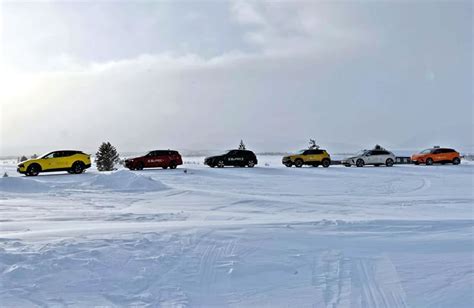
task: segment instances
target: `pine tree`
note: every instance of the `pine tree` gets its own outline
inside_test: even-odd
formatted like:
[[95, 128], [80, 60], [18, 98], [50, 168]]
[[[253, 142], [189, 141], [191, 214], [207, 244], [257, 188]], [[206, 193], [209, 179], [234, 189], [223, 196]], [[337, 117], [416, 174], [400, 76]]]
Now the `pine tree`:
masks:
[[114, 165], [119, 162], [119, 155], [117, 152], [115, 147], [110, 144], [110, 142], [103, 142], [99, 148], [97, 154], [96, 152], [96, 157], [95, 161], [97, 166], [98, 171], [109, 171], [114, 170]]
[[239, 150], [246, 150], [246, 147], [244, 143], [243, 144], [243, 140], [242, 139], [239, 145]]

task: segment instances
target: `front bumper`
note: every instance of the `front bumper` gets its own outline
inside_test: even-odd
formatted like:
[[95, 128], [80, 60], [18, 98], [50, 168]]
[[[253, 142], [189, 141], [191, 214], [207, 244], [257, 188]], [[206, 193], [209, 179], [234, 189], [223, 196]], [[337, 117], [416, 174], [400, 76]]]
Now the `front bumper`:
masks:
[[26, 168], [21, 169], [23, 168], [17, 168], [17, 172], [21, 174], [26, 174]]

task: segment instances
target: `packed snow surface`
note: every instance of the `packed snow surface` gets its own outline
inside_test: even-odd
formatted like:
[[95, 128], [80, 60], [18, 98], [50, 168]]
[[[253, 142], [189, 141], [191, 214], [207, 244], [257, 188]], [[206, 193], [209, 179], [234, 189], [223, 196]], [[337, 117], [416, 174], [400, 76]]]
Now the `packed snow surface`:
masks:
[[460, 165], [372, 167], [288, 168], [281, 166], [280, 157], [260, 157], [258, 167], [213, 169], [202, 166], [202, 159], [186, 158], [188, 164], [175, 170], [152, 169], [132, 172], [127, 170], [105, 173], [90, 170], [80, 175], [56, 173], [27, 178], [14, 173], [14, 165], [3, 164], [0, 173], [7, 171], [10, 177], [0, 179], [0, 307], [94, 307], [132, 306], [137, 307], [474, 307], [473, 165], [467, 162]]
[[150, 177], [135, 173], [128, 170], [119, 170], [121, 171], [114, 172], [110, 174], [101, 174], [97, 175], [89, 181], [85, 183], [85, 187], [90, 185], [91, 187], [96, 188], [107, 190], [126, 191], [158, 191], [166, 189], [166, 186], [159, 181], [155, 180]]

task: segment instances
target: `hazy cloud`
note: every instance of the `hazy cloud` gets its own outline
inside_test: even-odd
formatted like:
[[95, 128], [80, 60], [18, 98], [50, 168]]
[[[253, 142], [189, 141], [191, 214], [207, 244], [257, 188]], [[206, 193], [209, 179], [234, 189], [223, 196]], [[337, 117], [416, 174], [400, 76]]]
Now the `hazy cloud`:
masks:
[[[469, 2], [455, 4], [418, 2], [401, 4], [389, 3], [376, 4], [287, 2], [259, 2], [237, 1], [200, 7], [179, 3], [182, 13], [173, 5], [156, 3], [87, 5], [69, 4], [37, 6], [9, 4], [2, 12], [7, 15], [2, 42], [4, 69], [0, 76], [4, 89], [0, 94], [2, 105], [2, 154], [9, 154], [21, 151], [39, 152], [60, 147], [81, 148], [92, 152], [102, 140], [109, 140], [125, 151], [167, 147], [190, 149], [229, 148], [242, 138], [255, 150], [289, 150], [304, 146], [310, 136], [336, 151], [356, 149], [379, 143], [392, 147], [417, 148], [437, 144], [468, 148], [472, 146], [472, 10]], [[91, 26], [74, 27], [71, 23], [87, 19]], [[47, 23], [40, 31], [36, 22]], [[32, 52], [15, 53], [22, 48]]]

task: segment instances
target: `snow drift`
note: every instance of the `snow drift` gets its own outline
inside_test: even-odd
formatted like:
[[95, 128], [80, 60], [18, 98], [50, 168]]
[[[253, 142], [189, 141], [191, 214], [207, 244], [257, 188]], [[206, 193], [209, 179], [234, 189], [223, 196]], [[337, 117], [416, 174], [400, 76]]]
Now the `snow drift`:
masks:
[[87, 182], [83, 184], [85, 185], [107, 190], [120, 191], [159, 191], [168, 189], [168, 187], [160, 181], [151, 179], [152, 178], [126, 170], [119, 170], [121, 171], [114, 172], [110, 174], [101, 174], [97, 175]]
[[5, 177], [0, 179], [0, 192], [5, 192], [10, 193], [8, 192], [21, 193], [38, 193], [50, 191], [50, 187], [48, 185], [34, 180], [17, 177]]

